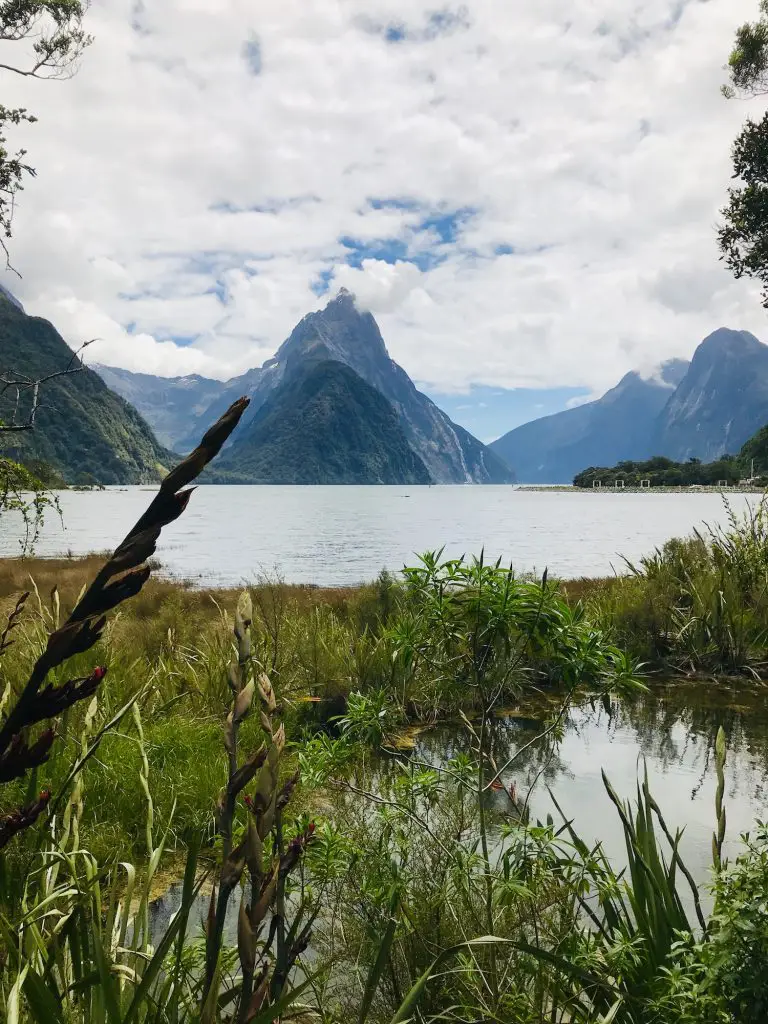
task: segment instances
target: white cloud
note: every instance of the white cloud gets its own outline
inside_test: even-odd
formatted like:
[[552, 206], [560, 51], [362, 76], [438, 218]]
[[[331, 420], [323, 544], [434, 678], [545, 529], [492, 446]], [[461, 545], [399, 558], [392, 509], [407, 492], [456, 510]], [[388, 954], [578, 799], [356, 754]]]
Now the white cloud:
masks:
[[420, 294], [415, 300], [420, 306], [425, 298], [431, 304], [428, 294], [421, 285], [422, 273], [413, 263], [400, 261], [393, 264], [380, 260], [364, 259], [359, 269], [346, 265], [336, 266], [333, 278], [334, 284], [346, 288], [354, 294], [358, 308], [376, 314], [396, 312], [409, 297], [418, 290]]
[[598, 393], [595, 394], [574, 396], [567, 400], [565, 404], [565, 409], [572, 409], [588, 403], [600, 397]]
[[[19, 199], [12, 256], [24, 279], [3, 278], [30, 311], [51, 318], [72, 344], [101, 335], [91, 358], [160, 373], [200, 372], [224, 377], [269, 356], [303, 314], [323, 303], [314, 290], [323, 277], [353, 290], [379, 321], [391, 352], [416, 380], [451, 393], [475, 383], [507, 387], [578, 385], [600, 392], [632, 367], [691, 354], [699, 339], [721, 324], [763, 334], [764, 315], [754, 285], [733, 281], [718, 262], [714, 230], [730, 179], [730, 144], [752, 105], [723, 101], [718, 91], [735, 26], [757, 14], [755, 1], [643, 0], [501, 4], [487, 0], [436, 8], [432, 0], [162, 0], [139, 8], [129, 0], [103, 0], [87, 13], [95, 42], [71, 82], [43, 83], [5, 75], [3, 102], [33, 109], [40, 121], [13, 131], [39, 172]], [[359, 268], [345, 265], [351, 239], [358, 242]]]

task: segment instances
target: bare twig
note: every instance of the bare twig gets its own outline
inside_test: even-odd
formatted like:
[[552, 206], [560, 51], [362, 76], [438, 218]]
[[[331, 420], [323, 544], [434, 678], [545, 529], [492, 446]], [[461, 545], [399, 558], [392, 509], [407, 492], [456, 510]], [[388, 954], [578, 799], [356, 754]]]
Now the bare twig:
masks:
[[[49, 381], [81, 372], [85, 367], [79, 354], [96, 339], [91, 340], [83, 344], [72, 356], [67, 365], [63, 368], [38, 378], [34, 378], [11, 371], [0, 371], [0, 398], [9, 392], [13, 395], [13, 411], [9, 422], [0, 422], [0, 433], [28, 431], [34, 429], [37, 413], [40, 407], [40, 390]], [[31, 406], [22, 416], [19, 409], [23, 404], [22, 400], [28, 394], [31, 398]]]

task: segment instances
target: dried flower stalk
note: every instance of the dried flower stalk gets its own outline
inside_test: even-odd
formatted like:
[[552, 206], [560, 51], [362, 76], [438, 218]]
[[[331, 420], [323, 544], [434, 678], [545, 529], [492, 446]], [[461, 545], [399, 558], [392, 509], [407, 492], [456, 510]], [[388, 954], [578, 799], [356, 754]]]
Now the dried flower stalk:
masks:
[[[55, 738], [55, 726], [46, 730], [32, 742], [25, 732], [37, 723], [54, 720], [75, 703], [93, 695], [107, 670], [97, 667], [88, 677], [69, 680], [61, 685], [44, 685], [49, 673], [70, 658], [91, 649], [102, 635], [107, 613], [142, 589], [150, 574], [149, 560], [154, 553], [161, 530], [184, 512], [193, 490], [188, 486], [217, 454], [238, 423], [250, 401], [241, 397], [205, 434], [199, 446], [166, 476], [150, 505], [91, 583], [64, 624], [55, 628], [15, 704], [0, 727], [0, 782], [18, 778], [47, 761]], [[49, 791], [42, 791], [37, 801], [0, 818], [0, 850], [17, 833], [33, 824], [45, 809], [50, 798]], [[19, 601], [0, 637], [0, 654], [7, 649], [11, 632], [18, 623], [26, 598], [26, 594]]]

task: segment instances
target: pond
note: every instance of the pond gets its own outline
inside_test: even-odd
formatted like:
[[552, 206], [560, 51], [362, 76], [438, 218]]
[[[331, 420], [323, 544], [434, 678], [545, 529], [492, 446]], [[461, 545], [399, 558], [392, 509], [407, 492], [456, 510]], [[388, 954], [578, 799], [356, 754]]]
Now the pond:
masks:
[[[728, 823], [724, 853], [732, 858], [739, 849], [739, 837], [768, 813], [768, 690], [760, 685], [688, 682], [679, 680], [653, 685], [647, 694], [611, 703], [610, 709], [582, 700], [572, 707], [564, 720], [561, 740], [553, 747], [543, 742], [528, 747], [504, 778], [505, 785], [514, 782], [520, 799], [529, 795], [532, 822], [549, 814], [560, 821], [549, 791], [572, 820], [577, 833], [589, 844], [599, 841], [615, 865], [626, 864], [623, 830], [600, 776], [603, 769], [621, 799], [635, 798], [637, 780], [647, 765], [650, 788], [671, 830], [684, 827], [681, 855], [696, 880], [705, 886], [710, 876], [715, 792], [714, 743], [718, 727], [722, 725], [727, 737], [726, 786], [725, 795]], [[492, 750], [499, 765], [541, 732], [545, 721], [558, 706], [556, 697], [543, 695], [500, 713], [493, 723]], [[438, 766], [460, 750], [469, 750], [468, 732], [462, 725], [442, 725], [420, 733], [411, 757]], [[158, 935], [177, 907], [181, 888], [175, 885], [153, 908], [153, 928]], [[492, 795], [501, 816], [512, 809], [504, 791]], [[203, 919], [207, 904], [203, 897], [192, 918]], [[231, 906], [229, 937], [233, 941], [236, 907]], [[706, 909], [710, 902], [705, 893], [701, 901]], [[687, 892], [681, 891], [685, 903], [690, 904]]]

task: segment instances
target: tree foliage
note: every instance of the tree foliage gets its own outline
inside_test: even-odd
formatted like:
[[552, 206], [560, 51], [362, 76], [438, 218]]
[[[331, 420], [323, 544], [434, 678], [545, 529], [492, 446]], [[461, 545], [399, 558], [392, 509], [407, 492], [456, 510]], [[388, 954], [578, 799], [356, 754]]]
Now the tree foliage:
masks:
[[[763, 305], [768, 307], [768, 113], [759, 122], [749, 118], [733, 144], [733, 176], [740, 184], [728, 190], [728, 202], [721, 212], [725, 222], [718, 228], [718, 242], [722, 258], [736, 278], [751, 277], [761, 282], [763, 291]], [[726, 97], [752, 97], [768, 93], [768, 0], [760, 0], [760, 17], [757, 22], [744, 24], [737, 30], [735, 44], [728, 62], [729, 82], [722, 90]]]
[[599, 484], [603, 487], [614, 487], [618, 481], [623, 481], [625, 487], [632, 488], [641, 486], [641, 481], [649, 479], [651, 487], [664, 486], [713, 486], [724, 480], [730, 485], [736, 484], [745, 475], [742, 465], [736, 457], [728, 455], [712, 463], [702, 463], [696, 458], [682, 464], [658, 455], [646, 461], [623, 461], [612, 467], [589, 467], [575, 476], [573, 482], [575, 487], [590, 488]]
[[[76, 69], [79, 58], [92, 39], [83, 29], [83, 18], [87, 8], [87, 0], [0, 0], [0, 42], [21, 44], [32, 39], [31, 51], [28, 47], [18, 61], [5, 60], [0, 62], [0, 70], [24, 76], [49, 79], [69, 77]], [[7, 241], [10, 237], [16, 195], [22, 190], [24, 179], [35, 174], [34, 168], [26, 161], [26, 150], [20, 148], [14, 152], [7, 141], [8, 130], [24, 122], [33, 123], [37, 119], [24, 108], [10, 108], [0, 104], [0, 242], [8, 259]], [[3, 56], [10, 51], [6, 45], [2, 50]]]
[[725, 222], [718, 228], [718, 240], [721, 257], [737, 279], [746, 276], [760, 280], [763, 291], [763, 305], [768, 307], [768, 113], [758, 122], [748, 120], [734, 143], [733, 152], [734, 177], [742, 183], [728, 190], [728, 202], [721, 212]]
[[723, 92], [727, 99], [736, 96], [748, 97], [768, 93], [768, 0], [759, 0], [760, 19], [754, 23], [746, 23], [737, 29], [734, 47], [729, 57], [728, 68], [730, 83], [723, 87]]

